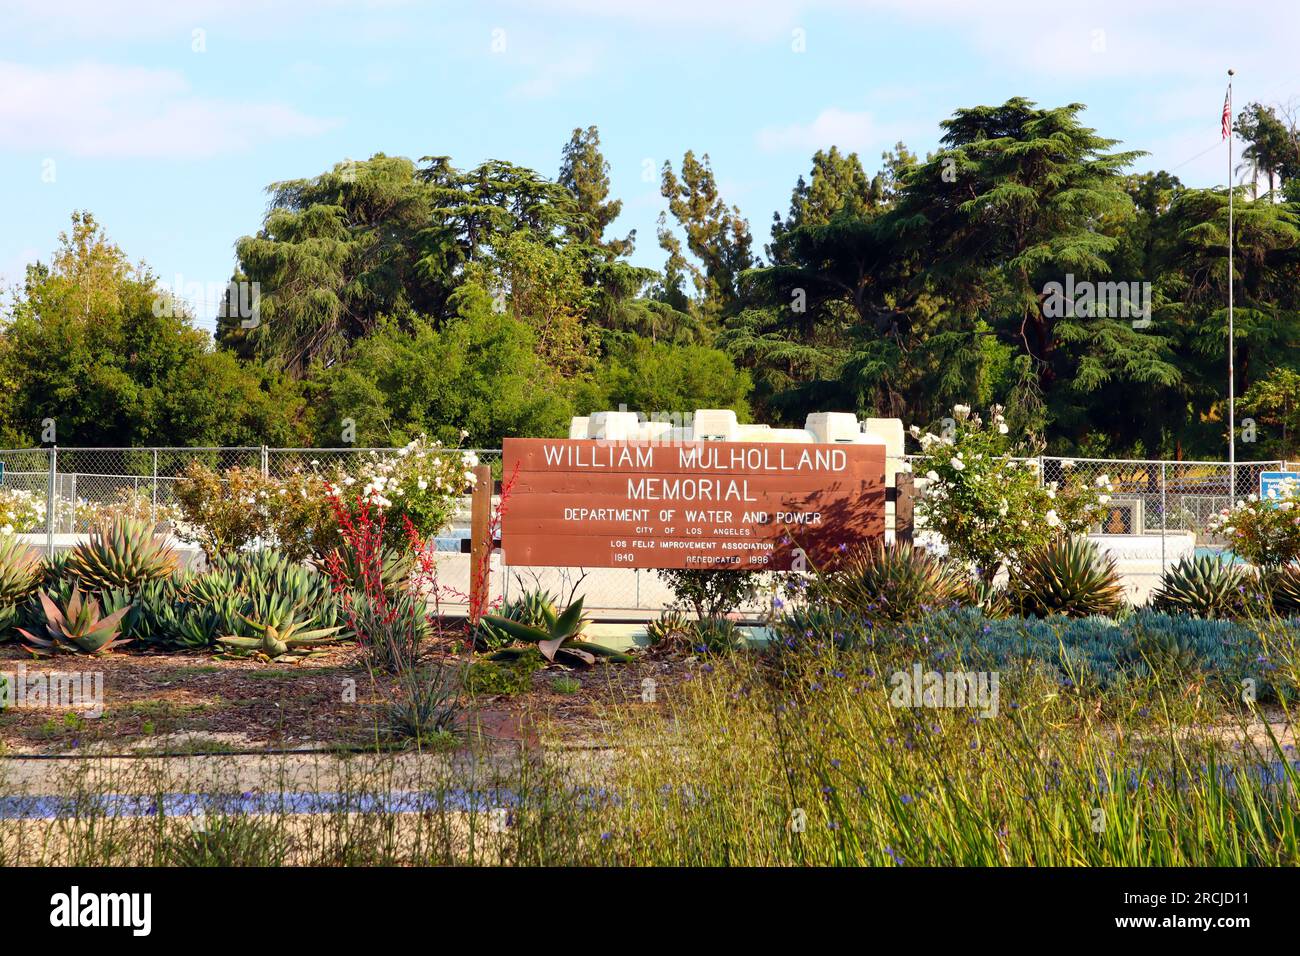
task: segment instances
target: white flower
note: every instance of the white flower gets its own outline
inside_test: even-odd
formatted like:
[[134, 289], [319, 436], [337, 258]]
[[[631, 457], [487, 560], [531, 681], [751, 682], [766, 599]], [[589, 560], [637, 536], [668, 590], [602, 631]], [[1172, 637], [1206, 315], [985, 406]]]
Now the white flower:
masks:
[[1107, 504], [1111, 499], [1110, 495], [1102, 494], [1097, 497], [1098, 504]]
[[954, 416], [959, 420], [965, 420], [970, 414], [970, 406], [958, 404], [953, 407]]
[[422, 491], [428, 489], [428, 481], [422, 477], [417, 480], [417, 488]]
[[908, 430], [910, 435], [915, 438], [920, 439], [921, 435], [921, 431], [918, 425], [912, 425]]
[[1058, 527], [1061, 523], [1059, 518], [1055, 510], [1051, 509], [1046, 512], [1045, 519], [1049, 527]]
[[465, 429], [460, 429], [460, 438], [463, 440], [469, 436], [469, 432]]
[[950, 464], [953, 469], [957, 471], [962, 471], [965, 467], [965, 463], [961, 461], [960, 457], [958, 456], [950, 459]]
[[1067, 469], [1075, 467], [1077, 461], [1070, 459], [1064, 459], [1061, 463], [1062, 468]]
[[931, 469], [926, 475], [927, 480], [936, 482], [939, 480], [939, 476], [937, 472]]
[[1006, 423], [999, 421], [997, 427], [998, 432], [1004, 435], [1009, 433], [1009, 429]]
[[1105, 487], [1111, 482], [1106, 474], [1101, 474], [1095, 481], [1095, 485], [1098, 487]]

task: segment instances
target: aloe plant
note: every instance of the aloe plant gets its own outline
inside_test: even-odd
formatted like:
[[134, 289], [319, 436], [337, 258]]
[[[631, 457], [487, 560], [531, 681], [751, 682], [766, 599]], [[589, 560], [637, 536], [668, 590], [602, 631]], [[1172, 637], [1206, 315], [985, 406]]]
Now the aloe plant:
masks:
[[153, 535], [153, 523], [120, 515], [92, 530], [89, 540], [73, 548], [66, 565], [67, 573], [76, 577], [88, 588], [98, 590], [121, 588], [135, 590], [149, 581], [170, 576], [175, 572], [179, 564], [176, 553], [161, 536]]
[[218, 643], [236, 650], [251, 651], [272, 660], [292, 654], [309, 652], [318, 646], [343, 640], [341, 625], [310, 629], [310, 616], [303, 614], [303, 605], [294, 603], [287, 596], [276, 594], [261, 594], [251, 597], [248, 606], [248, 612], [240, 615], [243, 622], [254, 632], [255, 636], [228, 635], [218, 638]]
[[43, 635], [34, 634], [25, 629], [17, 629], [29, 641], [28, 649], [37, 654], [62, 653], [102, 653], [126, 642], [118, 640], [122, 620], [131, 610], [130, 604], [119, 608], [106, 616], [102, 616], [100, 604], [93, 596], [82, 594], [79, 584], [74, 583], [70, 596], [62, 608], [42, 591], [38, 596], [44, 615]]
[[[580, 598], [559, 614], [553, 606], [542, 607], [543, 625], [536, 626], [497, 615], [486, 615], [489, 624], [515, 640], [535, 647], [548, 662], [554, 663], [561, 659], [586, 665], [593, 665], [599, 657], [611, 662], [624, 663], [631, 660], [627, 655], [604, 646], [579, 640], [589, 621], [583, 615], [583, 599]], [[516, 658], [526, 653], [528, 648], [506, 647], [488, 656], [492, 660], [507, 660]]]
[[0, 641], [10, 636], [10, 629], [21, 617], [22, 607], [39, 586], [43, 575], [42, 559], [37, 552], [20, 539], [10, 535], [0, 536]]

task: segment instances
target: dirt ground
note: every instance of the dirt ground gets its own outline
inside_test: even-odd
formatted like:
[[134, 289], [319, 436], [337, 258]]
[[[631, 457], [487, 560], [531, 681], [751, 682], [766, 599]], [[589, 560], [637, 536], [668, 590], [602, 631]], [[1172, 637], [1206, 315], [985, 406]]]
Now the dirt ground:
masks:
[[[400, 693], [392, 676], [367, 669], [356, 646], [340, 646], [306, 658], [273, 662], [205, 654], [112, 653], [96, 657], [72, 656], [38, 659], [12, 644], [0, 645], [0, 673], [10, 675], [52, 672], [102, 674], [103, 713], [94, 718], [63, 707], [16, 705], [0, 711], [0, 754], [229, 752], [372, 747], [380, 737], [388, 706]], [[645, 678], [653, 678], [657, 699], [690, 672], [689, 660], [641, 657], [629, 665], [601, 665], [583, 670], [549, 667], [532, 673], [530, 690], [516, 695], [478, 695], [474, 701], [475, 722], [482, 735], [503, 741], [535, 744], [541, 739], [586, 740], [598, 734], [605, 707], [622, 704], [641, 704]]]

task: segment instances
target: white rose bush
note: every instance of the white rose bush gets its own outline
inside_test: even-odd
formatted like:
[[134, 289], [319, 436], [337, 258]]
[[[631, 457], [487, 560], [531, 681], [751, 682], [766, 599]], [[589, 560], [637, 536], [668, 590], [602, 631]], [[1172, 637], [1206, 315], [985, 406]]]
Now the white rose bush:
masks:
[[1294, 479], [1287, 479], [1279, 486], [1277, 498], [1263, 498], [1253, 494], [1210, 519], [1208, 529], [1223, 536], [1232, 552], [1259, 568], [1272, 570], [1300, 559], [1300, 487]]
[[990, 583], [1000, 570], [1013, 567], [1024, 554], [1052, 540], [1081, 533], [1100, 519], [1114, 487], [1105, 474], [1092, 481], [1042, 482], [1038, 462], [1027, 448], [1013, 444], [1001, 406], [993, 406], [987, 424], [966, 405], [955, 405], [951, 425], [938, 435], [914, 426], [909, 432], [921, 445], [921, 454], [911, 464], [912, 472], [924, 482], [916, 508], [926, 531], [936, 533], [946, 542], [951, 557], [970, 566], [976, 576]]

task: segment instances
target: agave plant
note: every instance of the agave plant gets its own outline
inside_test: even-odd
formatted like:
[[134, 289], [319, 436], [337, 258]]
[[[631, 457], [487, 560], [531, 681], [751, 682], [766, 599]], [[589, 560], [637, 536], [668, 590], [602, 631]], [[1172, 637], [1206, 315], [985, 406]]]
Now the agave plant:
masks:
[[673, 608], [666, 611], [658, 618], [648, 622], [645, 626], [645, 632], [648, 643], [652, 646], [667, 646], [688, 641], [692, 630], [692, 623], [682, 610]]
[[120, 515], [92, 530], [88, 541], [78, 545], [72, 550], [66, 565], [67, 573], [76, 577], [88, 588], [95, 590], [122, 588], [134, 591], [147, 582], [172, 575], [180, 564], [176, 553], [161, 536], [154, 535], [152, 522]]
[[37, 592], [44, 614], [43, 633], [38, 635], [20, 627], [19, 632], [30, 642], [27, 648], [36, 654], [63, 653], [102, 653], [124, 642], [118, 640], [121, 622], [130, 610], [130, 605], [120, 608], [103, 617], [101, 607], [93, 596], [83, 595], [78, 584], [74, 584], [69, 598], [62, 608], [43, 592]]
[[1237, 566], [1224, 562], [1213, 556], [1202, 555], [1183, 558], [1165, 572], [1159, 586], [1151, 597], [1152, 608], [1169, 613], [1178, 613], [1208, 619], [1240, 617], [1245, 610], [1245, 589], [1250, 577]]
[[[630, 661], [630, 657], [615, 650], [579, 639], [589, 621], [583, 617], [583, 599], [579, 598], [562, 613], [557, 613], [554, 607], [543, 607], [543, 626], [536, 626], [494, 615], [486, 615], [491, 625], [509, 635], [512, 639], [528, 645], [534, 645], [546, 660], [553, 663], [560, 659], [592, 666], [598, 657], [608, 661], [622, 663]], [[510, 660], [526, 654], [529, 648], [506, 647], [489, 656], [489, 660]]]
[[[393, 548], [384, 548], [379, 555], [378, 568], [380, 580], [383, 590], [395, 594], [409, 590], [416, 559], [413, 553], [401, 551]], [[338, 557], [338, 568], [354, 590], [362, 591], [367, 590], [365, 579], [361, 565], [352, 549], [344, 546], [332, 553]], [[317, 561], [318, 569], [324, 571], [326, 567], [325, 562]]]
[[1113, 559], [1099, 551], [1095, 544], [1083, 537], [1055, 540], [1030, 552], [1013, 571], [1007, 591], [1007, 599], [1019, 613], [1044, 617], [1055, 614], [1077, 617], [1093, 615], [1113, 615], [1123, 606], [1123, 587], [1118, 577]]
[[706, 654], [719, 654], [728, 652], [734, 649], [741, 643], [742, 637], [739, 627], [733, 620], [723, 617], [705, 617], [694, 622], [691, 633], [693, 643], [697, 650]]
[[892, 622], [902, 622], [916, 619], [928, 610], [952, 605], [961, 599], [965, 590], [962, 578], [956, 571], [922, 549], [903, 544], [880, 545], [858, 549], [822, 577], [820, 588], [833, 603], [862, 615]]
[[823, 644], [843, 649], [856, 645], [865, 633], [870, 633], [871, 622], [855, 612], [829, 603], [815, 601], [806, 605], [794, 607], [782, 616], [774, 618], [771, 624], [775, 639], [770, 646], [791, 649], [809, 644]]
[[42, 560], [39, 554], [20, 539], [10, 535], [2, 535], [0, 539], [0, 639], [5, 639], [20, 617], [22, 608], [39, 586], [43, 576]]
[[236, 650], [253, 652], [272, 660], [292, 654], [309, 653], [317, 646], [342, 640], [341, 626], [310, 629], [310, 615], [304, 613], [302, 605], [293, 603], [285, 595], [265, 593], [249, 597], [246, 612], [240, 617], [256, 636], [229, 635], [218, 638], [218, 643]]
[[534, 590], [525, 593], [519, 598], [505, 603], [496, 614], [481, 617], [474, 631], [475, 649], [486, 651], [497, 650], [510, 644], [515, 638], [492, 623], [492, 617], [503, 618], [538, 628], [545, 627], [548, 611], [553, 615], [558, 599], [548, 591]]

